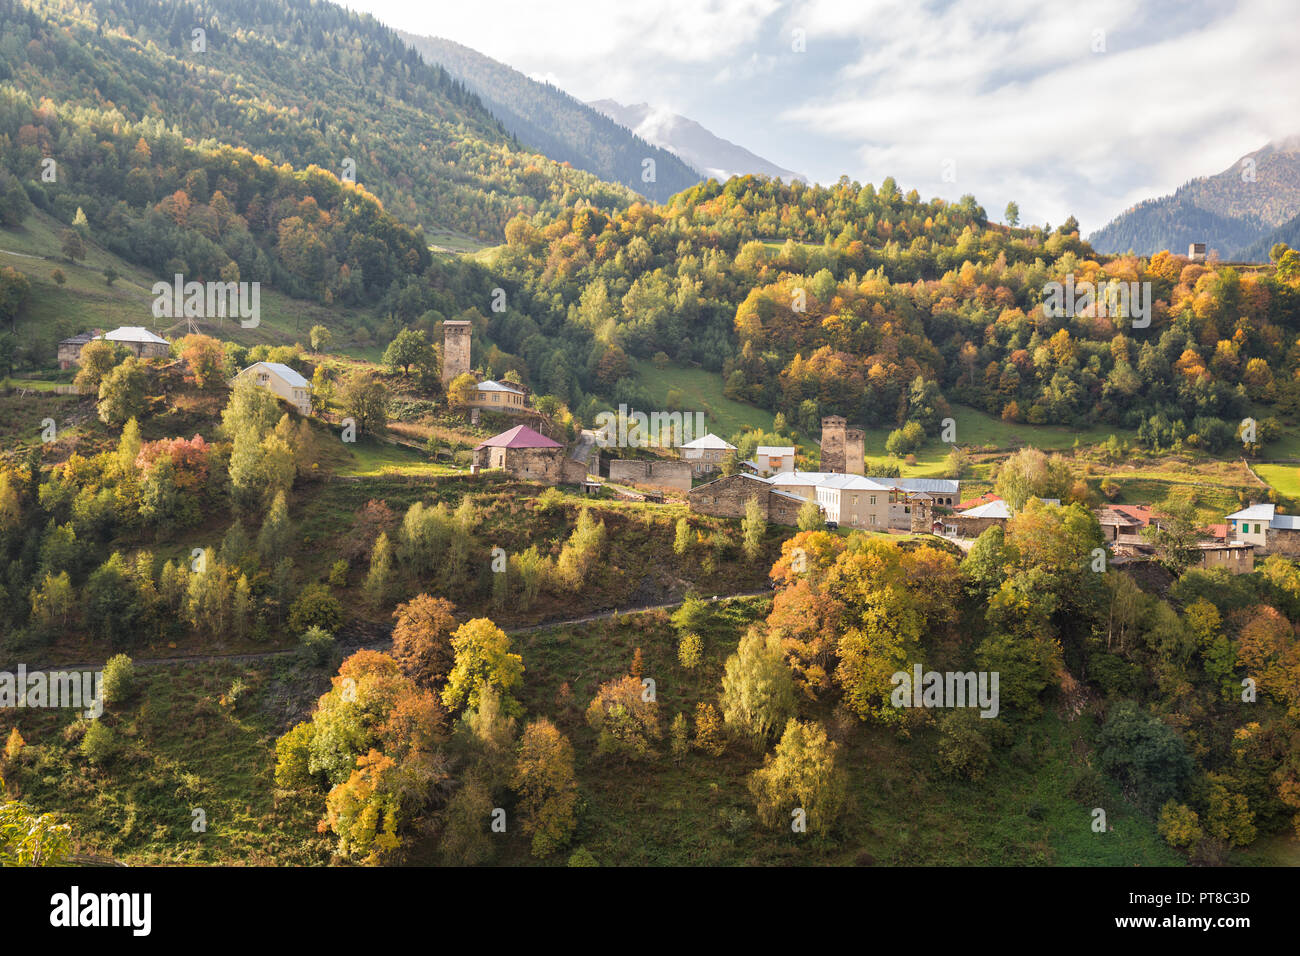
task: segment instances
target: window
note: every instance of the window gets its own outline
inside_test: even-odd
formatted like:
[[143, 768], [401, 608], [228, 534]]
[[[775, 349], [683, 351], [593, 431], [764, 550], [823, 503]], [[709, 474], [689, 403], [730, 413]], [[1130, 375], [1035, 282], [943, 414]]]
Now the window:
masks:
[[877, 525], [877, 516], [874, 514], [870, 514], [870, 521], [871, 525]]
[[877, 504], [877, 499], [875, 495], [871, 495], [869, 500], [869, 504], [873, 506]]

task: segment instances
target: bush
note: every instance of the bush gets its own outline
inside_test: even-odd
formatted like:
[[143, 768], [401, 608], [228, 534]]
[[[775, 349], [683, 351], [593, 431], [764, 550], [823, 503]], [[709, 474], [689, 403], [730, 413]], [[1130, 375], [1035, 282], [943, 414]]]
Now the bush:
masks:
[[574, 851], [568, 859], [567, 866], [572, 867], [600, 867], [599, 863], [589, 850], [584, 847], [581, 847]]
[[938, 746], [938, 758], [940, 767], [948, 776], [975, 781], [982, 779], [987, 769], [991, 754], [991, 747], [979, 724], [982, 718], [972, 711], [949, 711], [941, 717], [939, 722], [940, 738]]
[[134, 693], [137, 687], [133, 661], [126, 654], [117, 654], [106, 662], [101, 675], [101, 690], [104, 703], [116, 705], [129, 699]]
[[115, 733], [108, 727], [97, 720], [92, 720], [87, 727], [80, 743], [80, 752], [92, 765], [103, 766], [111, 762], [120, 751], [120, 743]]
[[341, 604], [332, 594], [328, 586], [321, 583], [313, 583], [306, 586], [291, 607], [289, 617], [289, 624], [292, 631], [302, 633], [313, 627], [318, 627], [332, 634], [340, 627], [343, 615]]
[[311, 666], [328, 667], [332, 668], [337, 652], [337, 645], [332, 635], [327, 631], [317, 626], [313, 626], [307, 629], [300, 637], [299, 646], [300, 655], [305, 662]]
[[680, 664], [687, 669], [694, 669], [700, 664], [702, 657], [702, 640], [697, 633], [692, 632], [682, 635], [679, 641], [678, 655]]

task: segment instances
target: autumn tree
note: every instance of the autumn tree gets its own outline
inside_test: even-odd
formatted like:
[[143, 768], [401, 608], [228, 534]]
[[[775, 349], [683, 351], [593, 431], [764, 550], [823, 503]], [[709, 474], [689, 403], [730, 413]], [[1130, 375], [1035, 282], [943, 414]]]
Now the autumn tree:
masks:
[[457, 626], [454, 615], [455, 605], [443, 598], [434, 598], [427, 594], [420, 594], [405, 603], [399, 604], [393, 614], [394, 621], [392, 654], [405, 673], [421, 685], [430, 687], [443, 684], [455, 664], [455, 656], [450, 637]]
[[443, 703], [449, 709], [455, 710], [463, 706], [477, 708], [482, 687], [491, 685], [501, 694], [503, 711], [509, 715], [522, 714], [522, 706], [513, 695], [522, 684], [524, 667], [521, 656], [510, 651], [510, 641], [506, 634], [488, 618], [476, 618], [461, 625], [450, 638], [455, 661], [442, 692]]
[[519, 808], [523, 831], [532, 837], [532, 854], [543, 858], [563, 847], [568, 841], [576, 825], [577, 789], [572, 745], [547, 718], [539, 718], [526, 726], [520, 741], [518, 758], [512, 784], [519, 797]]
[[657, 702], [648, 695], [641, 681], [631, 675], [601, 684], [586, 713], [587, 722], [599, 734], [598, 753], [619, 753], [626, 757], [644, 758], [655, 756], [654, 745], [661, 735]]
[[815, 722], [804, 723], [790, 719], [774, 751], [765, 758], [763, 766], [750, 776], [749, 789], [756, 802], [758, 815], [766, 826], [790, 825], [796, 811], [802, 811], [809, 832], [823, 836], [833, 824], [845, 799], [846, 781], [844, 772], [837, 764], [838, 745], [829, 740], [823, 727]]

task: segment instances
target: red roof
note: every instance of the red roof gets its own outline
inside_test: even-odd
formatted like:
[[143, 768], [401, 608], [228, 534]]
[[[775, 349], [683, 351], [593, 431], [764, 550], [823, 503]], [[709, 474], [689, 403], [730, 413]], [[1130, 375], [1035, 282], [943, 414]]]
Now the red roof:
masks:
[[1114, 504], [1107, 506], [1112, 510], [1138, 522], [1144, 526], [1149, 525], [1152, 519], [1151, 505], [1134, 505]]
[[1229, 536], [1229, 525], [1224, 523], [1206, 525], [1206, 529], [1213, 538], [1220, 540], [1227, 540]]
[[960, 502], [954, 506], [955, 510], [960, 511], [965, 511], [983, 504], [1002, 500], [1001, 497], [991, 492], [987, 492], [977, 497]]
[[487, 439], [476, 448], [498, 447], [511, 448], [562, 448], [561, 444], [521, 424], [509, 430]]

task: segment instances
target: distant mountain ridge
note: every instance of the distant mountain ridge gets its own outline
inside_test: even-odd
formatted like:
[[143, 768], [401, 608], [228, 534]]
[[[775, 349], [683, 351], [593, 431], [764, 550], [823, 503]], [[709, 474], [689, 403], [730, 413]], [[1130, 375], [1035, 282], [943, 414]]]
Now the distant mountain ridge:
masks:
[[[699, 182], [703, 177], [670, 150], [651, 144], [611, 118], [552, 85], [531, 79], [517, 70], [458, 43], [438, 37], [423, 37], [399, 31], [399, 35], [430, 64], [440, 66], [474, 93], [515, 139], [556, 161], [564, 162], [661, 202]], [[654, 159], [654, 180], [647, 182], [643, 177], [645, 159]]]
[[1300, 135], [1273, 142], [1243, 157], [1218, 174], [1189, 181], [1168, 196], [1147, 200], [1129, 209], [1087, 238], [1099, 252], [1151, 254], [1164, 248], [1183, 253], [1191, 242], [1205, 242], [1225, 259], [1266, 260], [1273, 233], [1294, 234], [1286, 225], [1300, 215]]
[[703, 176], [723, 181], [735, 175], [759, 174], [789, 182], [796, 179], [806, 181], [803, 175], [782, 167], [716, 135], [694, 120], [642, 103], [625, 106], [611, 99], [600, 99], [588, 104], [649, 142], [669, 150], [687, 163]]

